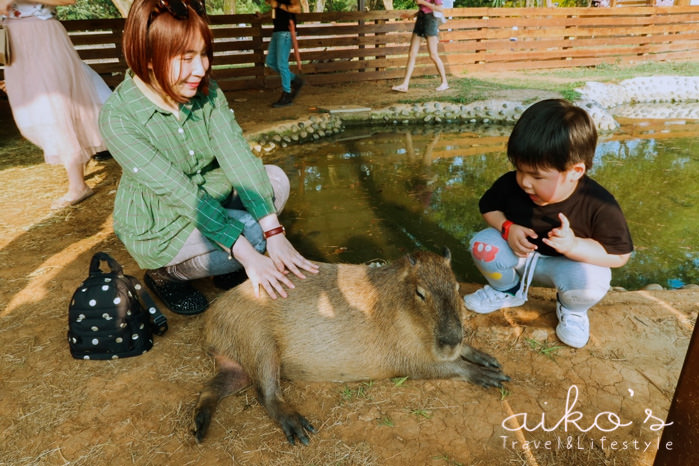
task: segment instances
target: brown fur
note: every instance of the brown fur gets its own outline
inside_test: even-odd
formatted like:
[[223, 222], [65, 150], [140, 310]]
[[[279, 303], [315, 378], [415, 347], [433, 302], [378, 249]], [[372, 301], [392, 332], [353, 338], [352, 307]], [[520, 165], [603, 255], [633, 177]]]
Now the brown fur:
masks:
[[500, 370], [495, 359], [463, 343], [462, 317], [465, 308], [458, 292], [458, 284], [450, 268], [450, 254], [446, 249], [444, 258], [429, 252], [419, 252], [379, 268], [345, 264], [320, 264], [319, 274], [308, 274], [306, 280], [294, 279], [295, 289], [290, 290], [287, 298], [271, 299], [263, 291], [261, 298], [255, 298], [252, 288], [247, 282], [227, 292], [214, 302], [207, 314], [206, 338], [216, 356], [218, 372], [201, 394], [195, 415], [195, 434], [198, 440], [203, 439], [218, 401], [224, 396], [242, 389], [251, 381], [271, 417], [279, 423], [291, 444], [295, 438], [308, 444], [307, 431], [314, 432], [313, 426], [281, 397], [280, 378], [301, 381], [352, 381], [404, 376], [415, 378], [458, 378], [486, 386], [497, 386], [508, 379]]

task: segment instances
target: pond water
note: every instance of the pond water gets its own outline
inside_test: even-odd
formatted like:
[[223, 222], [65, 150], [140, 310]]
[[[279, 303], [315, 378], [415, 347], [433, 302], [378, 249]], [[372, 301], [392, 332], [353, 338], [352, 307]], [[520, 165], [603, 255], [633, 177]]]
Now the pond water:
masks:
[[[497, 177], [512, 168], [506, 157], [505, 146], [510, 127], [460, 127], [441, 130], [397, 127], [385, 133], [374, 127], [349, 129], [333, 140], [280, 149], [264, 160], [280, 165], [291, 178], [292, 194], [282, 218], [293, 244], [310, 259], [331, 262], [363, 263], [377, 259], [390, 261], [403, 254], [419, 248], [440, 251], [443, 246], [449, 247], [453, 257], [453, 267], [458, 279], [465, 282], [485, 283], [467, 251], [470, 236], [486, 226], [478, 210], [478, 199]], [[699, 282], [699, 245], [697, 239], [699, 220], [699, 124], [676, 124], [658, 122], [629, 124], [611, 135], [601, 136], [590, 175], [614, 194], [626, 214], [636, 249], [626, 267], [614, 270], [612, 285], [635, 290], [653, 282], [672, 289]]]

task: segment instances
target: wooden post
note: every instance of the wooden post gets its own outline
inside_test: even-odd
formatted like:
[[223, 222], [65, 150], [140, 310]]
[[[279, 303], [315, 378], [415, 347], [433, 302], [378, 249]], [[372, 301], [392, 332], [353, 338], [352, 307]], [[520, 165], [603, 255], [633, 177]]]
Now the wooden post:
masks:
[[250, 24], [254, 32], [252, 37], [254, 54], [255, 56], [255, 81], [259, 84], [258, 88], [262, 89], [266, 88], [265, 71], [265, 61], [263, 35], [263, 19], [259, 17], [252, 20]]
[[699, 439], [699, 326], [695, 325], [687, 353], [665, 424], [673, 423], [664, 427], [654, 464], [654, 466], [668, 466], [696, 464]]

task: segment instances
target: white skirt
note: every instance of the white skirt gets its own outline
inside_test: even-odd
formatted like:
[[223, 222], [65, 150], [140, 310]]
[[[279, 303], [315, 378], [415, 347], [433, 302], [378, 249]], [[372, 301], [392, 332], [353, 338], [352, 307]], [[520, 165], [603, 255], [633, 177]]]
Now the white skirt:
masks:
[[5, 68], [5, 78], [8, 98], [17, 127], [25, 138], [43, 149], [46, 163], [67, 165], [78, 161], [86, 163], [92, 155], [105, 149], [98, 127], [98, 118], [102, 103], [91, 76], [80, 59], [62, 24], [56, 19], [23, 18], [6, 20], [4, 24], [9, 31], [13, 57], [13, 63]]

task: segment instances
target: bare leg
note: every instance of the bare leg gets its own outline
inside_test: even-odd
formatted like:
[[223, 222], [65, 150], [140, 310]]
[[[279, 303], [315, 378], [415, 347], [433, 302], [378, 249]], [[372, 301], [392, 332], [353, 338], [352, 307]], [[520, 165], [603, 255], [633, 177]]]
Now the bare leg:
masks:
[[84, 176], [84, 172], [85, 164], [78, 160], [66, 162], [65, 167], [69, 184], [68, 192], [53, 203], [51, 209], [58, 209], [66, 207], [70, 205], [74, 205], [91, 196], [93, 193], [92, 189], [85, 183]]
[[411, 40], [408, 61], [406, 67], [405, 75], [403, 81], [400, 85], [392, 87], [392, 90], [400, 92], [407, 92], [412, 73], [413, 73], [416, 61], [417, 55], [419, 51], [420, 45], [420, 38], [417, 34], [412, 34]]
[[437, 69], [441, 78], [441, 84], [435, 89], [439, 91], [445, 90], [449, 88], [446, 76], [444, 65], [438, 53], [438, 46], [439, 40], [438, 36], [428, 36], [427, 41], [428, 49], [430, 57]]

